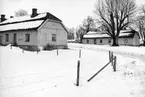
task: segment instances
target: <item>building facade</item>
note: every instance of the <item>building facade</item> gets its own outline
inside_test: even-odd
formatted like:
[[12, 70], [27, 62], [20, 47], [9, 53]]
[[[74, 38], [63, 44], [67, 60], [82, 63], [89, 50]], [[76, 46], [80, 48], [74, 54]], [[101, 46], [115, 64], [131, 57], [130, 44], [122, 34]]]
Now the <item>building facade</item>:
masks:
[[[99, 33], [98, 35], [98, 32], [88, 32], [88, 34], [84, 35], [83, 42], [85, 44], [89, 44], [104, 45], [111, 45], [113, 42], [112, 38], [108, 35], [104, 33], [103, 34]], [[138, 32], [137, 32], [133, 30], [122, 30], [120, 33], [118, 40], [118, 44], [121, 45], [126, 45], [135, 46], [139, 46], [140, 44], [140, 38]]]
[[30, 15], [25, 16], [6, 19], [2, 19], [6, 17], [4, 16], [2, 16], [1, 19], [2, 22], [0, 24], [0, 44], [2, 45], [6, 45], [11, 44], [20, 46], [24, 47], [25, 46], [29, 46], [39, 48], [39, 47], [44, 48], [48, 45], [50, 46], [50, 45], [54, 47], [61, 48], [67, 48], [67, 30], [60, 19], [59, 19], [50, 13], [37, 13], [37, 9], [32, 9], [32, 14]]

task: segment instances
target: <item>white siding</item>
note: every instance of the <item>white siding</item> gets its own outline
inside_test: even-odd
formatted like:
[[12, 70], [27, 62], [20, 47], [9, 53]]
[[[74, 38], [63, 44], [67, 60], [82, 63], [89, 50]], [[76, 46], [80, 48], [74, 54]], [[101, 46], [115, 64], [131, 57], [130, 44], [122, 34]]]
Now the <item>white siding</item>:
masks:
[[133, 40], [133, 45], [138, 46], [139, 46], [140, 42], [139, 36], [136, 34], [135, 33]]
[[[101, 39], [96, 39], [96, 42], [95, 44], [94, 41], [95, 39], [83, 39], [83, 43], [86, 44], [91, 44], [102, 45], [106, 45], [104, 44], [108, 45], [112, 44], [107, 41], [111, 40], [108, 38], [99, 38]], [[99, 42], [102, 40], [102, 43]], [[89, 41], [89, 43], [86, 42]], [[112, 42], [112, 40], [110, 41]]]
[[[6, 45], [9, 44], [13, 43], [14, 38], [14, 34], [18, 35], [17, 36], [16, 41], [18, 45], [37, 45], [37, 32], [33, 30], [34, 31], [30, 31], [28, 30], [26, 31], [13, 31], [2, 33], [1, 32], [0, 36], [2, 36], [3, 40], [2, 39], [2, 44]], [[25, 34], [30, 34], [30, 41], [29, 42], [25, 42]], [[7, 43], [6, 40], [6, 34], [9, 34], [9, 40]]]
[[[44, 46], [48, 44], [53, 45], [62, 45], [66, 46], [67, 44], [67, 32], [66, 31], [61, 24], [56, 22], [57, 23], [54, 22], [48, 21], [43, 25], [42, 26], [38, 31], [38, 34], [39, 38], [38, 36], [39, 44], [40, 46]], [[52, 42], [52, 34], [56, 34], [56, 42]]]
[[121, 45], [133, 45], [133, 38], [119, 38], [118, 40], [118, 44]]

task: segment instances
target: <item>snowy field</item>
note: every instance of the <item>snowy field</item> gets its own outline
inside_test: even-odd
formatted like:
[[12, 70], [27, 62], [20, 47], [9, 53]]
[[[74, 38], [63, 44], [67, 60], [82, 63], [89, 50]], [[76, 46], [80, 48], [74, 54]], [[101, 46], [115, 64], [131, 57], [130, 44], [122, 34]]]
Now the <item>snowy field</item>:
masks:
[[[25, 50], [23, 54], [21, 49], [13, 47], [11, 50], [9, 46], [4, 47], [0, 47], [0, 97], [145, 97], [145, 52], [144, 47], [125, 47], [123, 46], [115, 48], [107, 46], [82, 45], [78, 44], [69, 44], [69, 49], [65, 50], [59, 50], [58, 56], [56, 50], [50, 51], [42, 51], [37, 54], [36, 52], [29, 52]], [[117, 58], [117, 71], [114, 73], [111, 64], [107, 67], [101, 72], [93, 79], [89, 82], [87, 82], [88, 79], [107, 63], [109, 62], [108, 52], [109, 50], [114, 51]], [[82, 47], [82, 56], [80, 60], [81, 64], [80, 81], [80, 86], [76, 87], [76, 81], [77, 63], [79, 52], [80, 47]]]

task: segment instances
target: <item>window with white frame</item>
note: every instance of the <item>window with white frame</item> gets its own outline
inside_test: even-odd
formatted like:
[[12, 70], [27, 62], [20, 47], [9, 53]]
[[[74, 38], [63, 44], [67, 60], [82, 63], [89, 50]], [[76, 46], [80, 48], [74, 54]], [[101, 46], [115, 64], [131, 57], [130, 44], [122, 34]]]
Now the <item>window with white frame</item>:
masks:
[[2, 43], [2, 36], [0, 36], [0, 43]]
[[111, 39], [108, 39], [108, 43], [111, 43]]
[[10, 41], [9, 40], [9, 34], [6, 34], [5, 38], [6, 36], [5, 40], [6, 38], [6, 42]]
[[124, 43], [127, 44], [128, 43], [128, 39], [124, 39]]
[[103, 40], [101, 38], [100, 43], [103, 43]]
[[52, 42], [56, 42], [56, 34], [52, 34]]
[[29, 42], [30, 40], [30, 34], [25, 34], [25, 42]]
[[87, 45], [89, 42], [89, 40], [87, 40]]

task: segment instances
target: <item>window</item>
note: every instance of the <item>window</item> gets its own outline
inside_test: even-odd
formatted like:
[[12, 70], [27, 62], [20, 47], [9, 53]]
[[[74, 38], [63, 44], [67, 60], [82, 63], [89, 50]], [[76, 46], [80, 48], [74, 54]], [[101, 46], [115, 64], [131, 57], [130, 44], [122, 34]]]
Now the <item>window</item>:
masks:
[[100, 43], [103, 43], [102, 39], [101, 41], [100, 39]]
[[108, 43], [111, 43], [111, 39], [108, 39]]
[[30, 34], [25, 34], [25, 42], [29, 42], [30, 40]]
[[56, 34], [52, 34], [52, 42], [56, 42]]
[[128, 39], [124, 39], [124, 43], [127, 44], [128, 43]]
[[0, 36], [0, 43], [2, 43], [2, 36]]
[[6, 42], [10, 41], [9, 40], [9, 34], [6, 34]]
[[96, 44], [96, 39], [94, 39], [94, 44]]
[[89, 40], [87, 40], [87, 45], [89, 42]]

